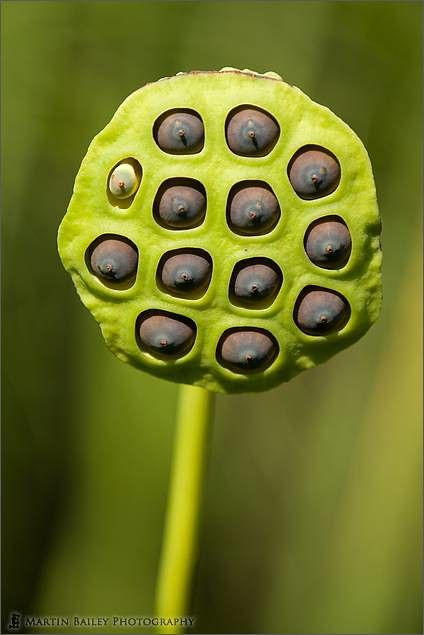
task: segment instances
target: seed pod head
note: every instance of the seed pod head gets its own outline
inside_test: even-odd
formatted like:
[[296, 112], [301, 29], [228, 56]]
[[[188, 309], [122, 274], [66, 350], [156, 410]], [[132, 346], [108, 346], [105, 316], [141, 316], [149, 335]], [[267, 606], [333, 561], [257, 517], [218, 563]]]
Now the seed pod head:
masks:
[[312, 146], [307, 146], [298, 150], [291, 160], [288, 167], [288, 173], [290, 181], [296, 193], [303, 199], [310, 199], [319, 198], [328, 195], [336, 189], [340, 180], [340, 166], [336, 156], [326, 149], [322, 147]]
[[184, 250], [175, 252], [168, 252], [162, 258], [159, 264], [157, 276], [160, 285], [164, 290], [172, 295], [194, 299], [202, 296], [205, 292], [211, 279], [212, 269], [212, 261], [209, 254], [201, 250]]
[[328, 289], [320, 289], [311, 287], [304, 290], [299, 297], [294, 310], [294, 319], [299, 328], [305, 333], [316, 336], [321, 335], [325, 335], [341, 330], [346, 324], [350, 316], [350, 308], [346, 299], [340, 294]]
[[138, 251], [136, 246], [130, 241], [124, 237], [120, 236], [110, 236], [106, 235], [95, 240], [89, 247], [87, 251], [87, 255], [91, 270], [97, 277], [103, 280], [118, 282], [125, 281], [132, 277], [136, 274], [138, 259]]
[[244, 374], [257, 373], [265, 370], [272, 364], [278, 353], [278, 345], [273, 336], [268, 332], [257, 329], [236, 329], [228, 331], [224, 334], [218, 346], [217, 355], [218, 362], [235, 373]]
[[142, 171], [139, 163], [133, 159], [128, 159], [121, 162], [114, 167], [109, 176], [108, 185], [111, 195], [117, 199], [125, 199], [129, 198], [135, 194], [140, 184]]
[[226, 122], [226, 136], [228, 145], [231, 151], [241, 156], [260, 157], [269, 153], [275, 145], [278, 139], [280, 132], [278, 123], [272, 115], [258, 108], [244, 106], [237, 108], [230, 113]]
[[154, 204], [154, 215], [157, 222], [164, 227], [171, 229], [188, 229], [197, 226], [203, 222], [206, 211], [206, 194], [203, 185], [199, 182], [192, 179], [170, 179], [163, 184], [159, 189]]
[[196, 336], [196, 326], [192, 321], [182, 316], [163, 312], [148, 311], [140, 315], [137, 321], [138, 337], [140, 348], [154, 356], [161, 358], [174, 359], [179, 358], [187, 354], [192, 347]]
[[230, 287], [230, 299], [235, 303], [239, 305], [254, 308], [263, 308], [272, 304], [281, 286], [283, 278], [280, 268], [275, 263], [268, 259], [260, 258], [255, 258], [242, 261], [236, 265], [233, 272]]
[[351, 250], [351, 239], [349, 231], [342, 219], [335, 217], [326, 217], [313, 222], [307, 230], [304, 243], [306, 252], [312, 262], [318, 266], [328, 269], [339, 269], [345, 266], [349, 258]]
[[194, 111], [188, 110], [169, 111], [163, 115], [155, 122], [154, 131], [154, 137], [159, 147], [164, 151], [171, 154], [187, 154], [198, 153], [202, 149], [204, 142], [204, 128], [202, 120], [199, 114]]
[[[100, 326], [108, 347], [123, 361], [164, 379], [200, 386], [217, 392], [236, 393], [267, 390], [318, 364], [355, 342], [369, 329], [379, 314], [381, 295], [380, 223], [370, 162], [362, 143], [344, 122], [272, 73], [261, 74], [227, 68], [223, 71], [185, 73], [150, 84], [132, 93], [90, 145], [75, 182], [73, 195], [59, 231], [59, 252], [80, 296]], [[123, 188], [128, 198], [120, 198], [122, 174]]]
[[280, 209], [278, 201], [276, 197], [269, 186], [262, 182], [246, 181], [237, 184], [231, 189], [227, 204], [227, 221], [233, 232], [242, 235], [261, 235], [270, 232], [276, 225], [280, 217]]

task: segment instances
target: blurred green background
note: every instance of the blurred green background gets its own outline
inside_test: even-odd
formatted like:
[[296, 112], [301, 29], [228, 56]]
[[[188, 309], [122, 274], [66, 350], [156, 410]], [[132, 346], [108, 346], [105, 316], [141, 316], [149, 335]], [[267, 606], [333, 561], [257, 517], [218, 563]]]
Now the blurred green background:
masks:
[[3, 377], [3, 620], [11, 610], [47, 615], [152, 615], [154, 586], [160, 547], [173, 438], [177, 386], [148, 376], [122, 364], [107, 351], [95, 322], [81, 304], [56, 252], [56, 232], [71, 196], [73, 181], [89, 143], [129, 93], [146, 83], [182, 70], [217, 69], [225, 65], [275, 71], [347, 121], [367, 146], [373, 165], [383, 223], [384, 303], [380, 320], [359, 343], [326, 363], [267, 393], [218, 398], [204, 503], [200, 556], [193, 603], [197, 624], [193, 632], [212, 633], [421, 633], [421, 467], [420, 214], [422, 183], [421, 122], [421, 2], [2, 2]]

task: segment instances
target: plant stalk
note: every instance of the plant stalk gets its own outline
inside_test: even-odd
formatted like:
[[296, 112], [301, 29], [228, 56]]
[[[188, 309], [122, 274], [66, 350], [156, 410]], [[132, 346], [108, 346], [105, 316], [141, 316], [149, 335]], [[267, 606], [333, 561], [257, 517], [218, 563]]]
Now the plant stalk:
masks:
[[[190, 605], [193, 572], [197, 561], [199, 516], [201, 503], [210, 429], [212, 424], [214, 394], [202, 388], [182, 385], [180, 389], [176, 428], [175, 446], [171, 473], [169, 494], [156, 594], [156, 615], [160, 618], [188, 617]], [[158, 633], [181, 633], [183, 629], [181, 626], [158, 626]]]

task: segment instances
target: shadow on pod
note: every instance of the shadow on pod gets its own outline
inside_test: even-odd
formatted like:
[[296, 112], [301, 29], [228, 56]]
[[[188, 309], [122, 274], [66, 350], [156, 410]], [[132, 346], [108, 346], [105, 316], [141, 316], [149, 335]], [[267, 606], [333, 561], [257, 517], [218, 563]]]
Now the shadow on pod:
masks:
[[335, 291], [318, 287], [310, 286], [303, 289], [296, 302], [294, 310], [294, 320], [299, 329], [308, 335], [323, 336], [339, 331], [346, 325], [350, 317], [351, 313], [350, 305], [344, 296]]
[[141, 350], [161, 359], [171, 360], [179, 358], [187, 354], [194, 344], [197, 330], [194, 322], [188, 318], [176, 314], [158, 310], [147, 310], [139, 315], [136, 321], [136, 340]]
[[238, 374], [247, 374], [263, 372], [273, 363], [279, 352], [279, 347], [277, 341], [271, 333], [262, 329], [251, 327], [245, 328], [233, 328], [224, 332], [218, 343], [216, 357], [218, 362], [224, 367]]
[[126, 289], [133, 285], [135, 280], [138, 263], [138, 250], [134, 243], [125, 237], [111, 234], [106, 234], [99, 237], [94, 241], [90, 245], [86, 251], [85, 258], [86, 264], [89, 270], [100, 280], [107, 286], [117, 289]]
[[293, 188], [299, 197], [305, 199], [315, 199], [328, 195], [336, 189], [339, 183], [341, 174], [339, 163], [335, 155], [328, 150], [320, 146], [312, 145], [308, 145], [299, 149], [290, 160], [287, 171], [290, 182]]
[[140, 185], [142, 177], [142, 168], [139, 162], [133, 158], [126, 158], [115, 165], [109, 174], [107, 184], [107, 194], [109, 201], [113, 206], [117, 206], [121, 208], [128, 208], [131, 204]]
[[277, 224], [281, 214], [278, 200], [269, 185], [262, 181], [244, 181], [236, 184], [231, 188], [227, 202], [227, 222], [231, 230], [235, 233], [241, 235], [262, 235], [270, 232]]
[[204, 295], [208, 287], [212, 273], [212, 260], [209, 254], [203, 250], [199, 249], [181, 249], [167, 252], [162, 257], [159, 263], [157, 271], [157, 282], [159, 287], [164, 291], [172, 295], [189, 299], [196, 299]]
[[279, 125], [273, 116], [262, 109], [253, 106], [241, 105], [230, 112], [226, 120], [225, 129], [227, 144], [231, 151], [238, 155], [253, 157], [259, 157], [264, 156], [272, 150], [278, 140], [280, 133]]
[[351, 238], [349, 230], [343, 220], [337, 216], [328, 216], [316, 220], [309, 226], [305, 235], [304, 244], [305, 250], [308, 256], [313, 263], [322, 268], [329, 269], [340, 269], [345, 266], [349, 259], [351, 251]]
[[179, 230], [192, 228], [200, 225], [204, 220], [206, 212], [206, 192], [204, 187], [199, 181], [189, 178], [173, 178], [163, 182], [159, 188], [153, 204], [153, 214], [157, 223], [166, 228], [170, 229]]
[[278, 265], [268, 258], [252, 258], [238, 262], [235, 266], [231, 277], [229, 295], [231, 303], [253, 309], [258, 309], [265, 308], [271, 305], [275, 299], [283, 282], [283, 276], [281, 270]]
[[153, 128], [153, 136], [158, 146], [164, 151], [171, 154], [191, 154], [200, 152], [204, 144], [204, 128], [202, 120], [198, 113], [193, 110], [187, 109], [173, 109], [162, 114], [156, 121]]

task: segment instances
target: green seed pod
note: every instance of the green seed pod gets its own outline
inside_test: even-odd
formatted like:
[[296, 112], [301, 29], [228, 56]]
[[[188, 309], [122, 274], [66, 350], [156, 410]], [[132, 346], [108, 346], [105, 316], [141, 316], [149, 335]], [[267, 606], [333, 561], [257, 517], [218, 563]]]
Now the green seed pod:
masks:
[[163, 115], [155, 122], [154, 129], [154, 137], [159, 147], [167, 153], [176, 154], [188, 154], [200, 152], [203, 146], [204, 140], [204, 129], [202, 121], [200, 117], [196, 112], [187, 110], [181, 110], [173, 112], [168, 112]]
[[236, 154], [243, 156], [253, 156], [260, 157], [269, 153], [275, 145], [278, 139], [280, 133], [278, 124], [274, 118], [268, 113], [258, 108], [246, 107], [239, 107], [229, 114], [226, 123], [226, 137], [229, 148]]
[[227, 217], [230, 228], [236, 233], [242, 235], [261, 235], [270, 232], [276, 225], [280, 217], [280, 208], [277, 199], [269, 186], [265, 183], [247, 181], [242, 183], [236, 184], [232, 189], [229, 196], [227, 206]]
[[[149, 84], [131, 94], [92, 142], [76, 178], [73, 195], [59, 231], [59, 252], [82, 300], [99, 323], [107, 345], [121, 360], [164, 379], [201, 386], [213, 391], [231, 393], [267, 390], [324, 361], [362, 337], [378, 317], [381, 300], [380, 222], [371, 167], [365, 148], [352, 130], [327, 108], [319, 105], [272, 73], [260, 74], [228, 68], [215, 72], [184, 73]], [[125, 271], [126, 259], [114, 264], [94, 250], [105, 237], [131, 245], [141, 253], [128, 278], [117, 279]], [[125, 162], [139, 168], [139, 189], [123, 200], [110, 189], [112, 172]], [[115, 268], [114, 279], [106, 274]], [[184, 127], [184, 138], [176, 133]]]

